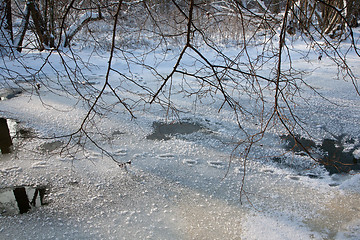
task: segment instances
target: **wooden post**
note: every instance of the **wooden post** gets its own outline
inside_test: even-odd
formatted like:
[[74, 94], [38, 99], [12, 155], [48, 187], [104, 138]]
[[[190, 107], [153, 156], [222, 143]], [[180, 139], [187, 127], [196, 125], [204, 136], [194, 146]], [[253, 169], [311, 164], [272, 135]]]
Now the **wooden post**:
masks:
[[0, 147], [2, 154], [6, 154], [11, 152], [12, 140], [10, 134], [9, 127], [8, 129], [7, 120], [4, 118], [0, 118]]

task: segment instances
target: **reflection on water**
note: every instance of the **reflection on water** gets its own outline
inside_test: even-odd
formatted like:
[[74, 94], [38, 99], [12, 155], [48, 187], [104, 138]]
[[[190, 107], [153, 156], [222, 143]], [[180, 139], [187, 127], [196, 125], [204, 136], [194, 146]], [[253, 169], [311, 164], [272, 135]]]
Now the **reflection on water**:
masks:
[[12, 215], [20, 213], [21, 214], [26, 213], [35, 208], [39, 206], [46, 205], [45, 199], [48, 189], [44, 186], [37, 187], [35, 188], [27, 186], [21, 186], [13, 188], [6, 188], [0, 189], [0, 213], [4, 215]]

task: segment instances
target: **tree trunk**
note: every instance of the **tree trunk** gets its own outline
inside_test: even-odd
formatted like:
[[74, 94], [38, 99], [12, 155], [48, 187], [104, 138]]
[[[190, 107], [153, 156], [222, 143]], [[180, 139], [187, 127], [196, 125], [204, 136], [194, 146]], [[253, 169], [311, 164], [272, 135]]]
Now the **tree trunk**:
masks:
[[16, 46], [17, 51], [21, 52], [22, 50], [22, 45], [25, 35], [26, 32], [29, 24], [30, 13], [28, 5], [26, 5], [25, 8], [23, 15], [23, 19], [22, 19], [18, 35], [16, 37], [14, 43], [15, 48]]
[[49, 45], [49, 35], [47, 31], [46, 25], [43, 19], [38, 6], [33, 0], [29, 0], [27, 4], [28, 4], [29, 10], [35, 26], [35, 30], [37, 35], [39, 39], [40, 45], [40, 50], [43, 50], [44, 48], [43, 44], [48, 45]]
[[13, 43], [13, 39], [12, 20], [12, 15], [11, 4], [11, 0], [4, 0], [0, 2], [0, 27], [3, 31], [4, 30], [6, 40], [8, 45]]
[[13, 42], [13, 38], [12, 21], [12, 15], [11, 4], [11, 0], [5, 0], [6, 5], [5, 8], [6, 25], [5, 29], [7, 30], [10, 36], [11, 43]]
[[55, 22], [54, 11], [55, 7], [54, 4], [54, 0], [49, 0], [49, 30], [50, 36], [49, 43], [50, 47], [55, 47]]
[[349, 25], [349, 27], [358, 27], [358, 20], [360, 13], [360, 9], [359, 2], [355, 0], [347, 0], [346, 3], [346, 18], [347, 22]]

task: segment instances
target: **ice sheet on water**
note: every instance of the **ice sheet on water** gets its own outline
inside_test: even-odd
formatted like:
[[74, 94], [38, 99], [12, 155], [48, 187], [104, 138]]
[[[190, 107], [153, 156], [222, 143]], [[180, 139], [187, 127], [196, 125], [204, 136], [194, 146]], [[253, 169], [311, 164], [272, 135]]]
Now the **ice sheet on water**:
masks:
[[[292, 219], [288, 216], [269, 216], [265, 214], [260, 213], [255, 215], [250, 215], [246, 218], [246, 222], [244, 223], [245, 235], [243, 239], [250, 240], [263, 240], [292, 239], [301, 239], [305, 240], [312, 239], [322, 239], [322, 235], [312, 230], [308, 226], [304, 226], [302, 222], [297, 219]], [[295, 225], [292, 223], [297, 222]]]
[[[231, 162], [229, 173], [224, 180], [233, 145], [228, 144], [236, 141], [235, 135], [239, 132], [230, 110], [225, 108], [217, 115], [220, 104], [197, 109], [196, 114], [201, 120], [197, 122], [212, 132], [169, 132], [185, 136], [180, 138], [172, 138], [167, 141], [154, 141], [145, 139], [151, 128], [152, 123], [166, 114], [155, 107], [140, 115], [136, 121], [130, 122], [128, 116], [119, 114], [107, 117], [98, 127], [112, 140], [107, 147], [121, 160], [133, 159], [133, 164], [126, 171], [93, 147], [84, 155], [80, 154], [66, 158], [47, 157], [21, 152], [14, 158], [2, 158], [1, 185], [10, 186], [18, 184], [43, 182], [52, 184], [51, 205], [33, 214], [16, 218], [0, 218], [2, 230], [0, 237], [13, 238], [38, 238], [54, 238], [58, 237], [83, 239], [128, 238], [179, 239], [205, 237], [234, 239], [241, 235], [244, 239], [315, 238], [344, 237], [353, 239], [359, 226], [357, 191], [359, 179], [355, 176], [344, 180], [328, 178], [316, 167], [316, 173], [324, 179], [309, 178], [279, 164], [269, 163], [267, 156], [277, 156], [283, 154], [275, 131], [266, 136], [261, 145], [255, 147], [255, 152], [245, 164], [240, 157]], [[5, 101], [0, 105], [2, 111], [9, 112], [23, 119], [43, 134], [59, 134], [76, 129], [85, 112], [69, 100], [46, 93], [42, 99], [56, 108], [68, 110], [67, 114], [61, 114], [51, 109], [45, 109], [41, 103], [34, 98], [30, 101], [23, 96]], [[320, 133], [312, 131], [315, 136], [330, 137], [324, 129], [334, 129], [334, 134], [349, 132], [358, 133], [358, 108], [346, 87], [343, 95], [334, 95], [326, 92], [338, 86], [338, 82], [315, 76], [313, 80], [331, 99], [348, 107], [340, 114], [336, 114], [339, 106], [333, 107], [312, 97], [309, 105], [299, 105], [296, 109], [298, 114], [314, 126], [321, 125]], [[299, 167], [304, 174], [312, 166], [310, 160], [303, 156], [293, 156], [289, 154], [284, 162]], [[245, 193], [253, 205], [245, 201], [241, 206], [239, 202], [239, 190], [245, 173]], [[185, 110], [192, 104], [177, 96], [176, 100]], [[27, 145], [27, 149], [34, 149], [45, 142], [38, 140]], [[320, 76], [328, 70], [335, 75], [326, 63]], [[244, 123], [246, 127], [257, 129], [253, 123]], [[327, 185], [330, 181], [338, 183], [334, 188]], [[100, 68], [107, 65], [105, 61], [99, 61]], [[263, 212], [257, 212], [254, 208], [258, 208]], [[155, 84], [149, 80], [149, 85]], [[356, 156], [358, 148], [354, 152]]]

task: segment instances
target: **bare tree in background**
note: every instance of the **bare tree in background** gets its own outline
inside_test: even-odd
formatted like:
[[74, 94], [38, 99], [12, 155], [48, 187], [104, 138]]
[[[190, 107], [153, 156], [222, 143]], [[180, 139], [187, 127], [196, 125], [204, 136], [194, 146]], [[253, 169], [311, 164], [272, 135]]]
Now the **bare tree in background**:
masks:
[[[236, 143], [233, 155], [242, 160], [245, 165], [252, 146], [261, 140], [265, 133], [272, 128], [282, 126], [295, 140], [295, 131], [302, 128], [291, 104], [297, 97], [301, 97], [299, 91], [303, 86], [311, 88], [302, 78], [302, 72], [295, 69], [291, 62], [285, 64], [284, 59], [291, 59], [288, 43], [289, 36], [299, 34], [311, 44], [316, 45], [322, 54], [331, 57], [342, 72], [344, 77], [352, 80], [355, 89], [359, 94], [358, 79], [347, 64], [345, 55], [337, 50], [337, 45], [346, 38], [351, 39], [353, 50], [358, 51], [352, 30], [357, 24], [359, 9], [354, 0], [338, 1], [319, 0], [255, 1], [225, 0], [221, 1], [203, 0], [187, 0], [93, 1], [61, 1], [45, 0], [40, 2], [28, 0], [26, 5], [14, 4], [13, 10], [22, 21], [14, 46], [9, 36], [7, 42], [1, 41], [1, 48], [31, 51], [34, 47], [47, 52], [43, 56], [44, 65], [35, 71], [28, 71], [27, 75], [9, 71], [0, 74], [5, 83], [19, 75], [35, 88], [39, 84], [59, 94], [63, 92], [84, 101], [88, 111], [77, 131], [67, 134], [68, 142], [90, 141], [108, 154], [97, 140], [97, 135], [93, 131], [96, 127], [96, 121], [98, 114], [113, 114], [126, 110], [132, 118], [136, 117], [135, 111], [139, 105], [159, 104], [164, 107], [169, 116], [178, 114], [176, 106], [172, 100], [172, 96], [178, 93], [173, 90], [174, 78], [181, 79], [181, 94], [189, 98], [193, 96], [197, 100], [207, 96], [216, 96], [213, 100], [221, 102], [219, 109], [230, 108], [237, 120], [242, 139]], [[76, 55], [77, 44], [94, 47], [94, 53], [100, 49], [110, 52], [107, 70], [103, 84], [100, 89], [84, 84], [89, 81], [81, 71], [89, 66]], [[63, 61], [63, 69], [53, 69], [59, 79], [48, 78], [42, 68], [48, 64], [47, 59], [54, 52], [58, 53]], [[132, 69], [141, 66], [157, 83], [157, 88], [150, 88], [138, 79]], [[242, 124], [252, 117], [259, 127], [255, 133], [246, 129]], [[128, 64], [128, 71], [116, 69], [112, 62], [115, 58]], [[172, 67], [165, 73], [156, 68], [165, 61], [172, 63]], [[11, 32], [8, 20], [2, 20], [2, 32]], [[236, 47], [238, 53], [225, 53], [225, 46]], [[258, 45], [263, 50], [255, 55], [249, 49]], [[164, 57], [169, 50], [178, 58], [169, 60]], [[253, 101], [252, 105], [242, 103], [242, 95]], [[103, 100], [105, 91], [110, 92], [113, 100]], [[147, 62], [146, 57], [155, 56], [156, 61], [152, 63]], [[140, 53], [132, 50], [140, 45], [145, 50]], [[106, 30], [102, 29], [96, 24], [100, 22], [106, 25]], [[2, 19], [7, 19], [6, 15], [2, 9]], [[7, 6], [8, 1], [2, 1], [2, 6]], [[316, 39], [320, 39], [326, 44], [319, 44]], [[19, 60], [23, 55], [15, 55]], [[66, 64], [70, 60], [75, 64]], [[54, 85], [62, 90], [58, 92]], [[185, 58], [192, 58], [190, 63]]]
[[359, 5], [353, 0], [345, 0], [347, 1], [340, 0], [332, 1], [320, 0], [316, 1], [312, 0], [302, 0], [298, 1], [291, 1], [291, 25], [288, 32], [292, 35], [294, 30], [299, 30], [305, 32], [316, 29], [323, 34], [331, 36], [333, 38], [338, 38], [342, 37], [353, 27], [357, 27], [359, 15]]
[[7, 46], [11, 45], [13, 41], [12, 17], [11, 4], [11, 0], [5, 0], [0, 2], [0, 26], [1, 34], [0, 49], [1, 51], [6, 50], [7, 52]]

